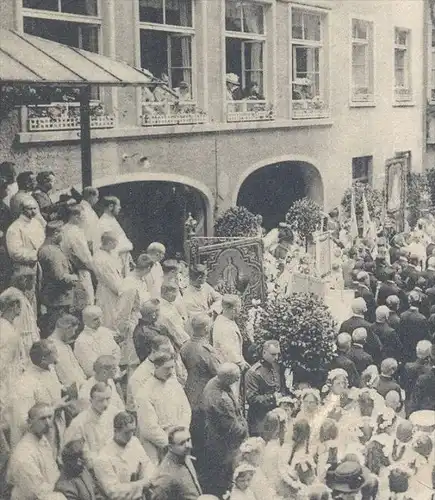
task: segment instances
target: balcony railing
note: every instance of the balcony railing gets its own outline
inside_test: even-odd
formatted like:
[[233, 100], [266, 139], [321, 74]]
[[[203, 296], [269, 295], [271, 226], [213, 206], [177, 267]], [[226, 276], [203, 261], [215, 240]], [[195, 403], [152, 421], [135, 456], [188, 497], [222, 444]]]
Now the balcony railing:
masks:
[[162, 101], [158, 102], [150, 102], [142, 103], [142, 126], [149, 126], [174, 125], [184, 125], [205, 123], [207, 120], [207, 114], [198, 108], [198, 106], [192, 101], [179, 102]]
[[329, 109], [326, 103], [318, 99], [314, 98], [315, 99], [297, 100], [292, 100], [292, 119], [306, 119], [327, 118], [329, 115]]
[[[48, 104], [27, 106], [27, 116], [26, 118], [28, 131], [43, 131], [66, 130], [80, 129], [80, 105], [76, 102], [65, 102]], [[97, 129], [108, 128], [112, 128], [116, 125], [114, 117], [106, 114], [102, 105], [99, 101], [91, 101], [90, 106], [90, 122], [91, 128]]]
[[394, 95], [396, 103], [397, 102], [407, 102], [412, 100], [412, 90], [408, 88], [398, 87], [396, 87], [394, 91]]
[[374, 97], [373, 92], [370, 91], [369, 88], [365, 87], [362, 87], [358, 88], [354, 88], [352, 91], [352, 102], [357, 103], [370, 103], [374, 102]]
[[274, 120], [275, 116], [273, 106], [265, 101], [255, 100], [246, 100], [242, 101], [233, 101], [227, 102], [226, 113], [227, 122], [241, 122], [264, 121]]

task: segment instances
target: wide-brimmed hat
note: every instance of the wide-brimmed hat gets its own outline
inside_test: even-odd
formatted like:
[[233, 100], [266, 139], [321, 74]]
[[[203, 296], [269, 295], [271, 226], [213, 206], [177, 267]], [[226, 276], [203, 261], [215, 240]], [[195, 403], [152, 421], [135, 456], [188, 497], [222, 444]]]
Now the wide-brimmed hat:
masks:
[[240, 84], [238, 75], [237, 75], [233, 73], [227, 73], [226, 76], [226, 82], [235, 85], [239, 86]]
[[326, 479], [326, 483], [330, 489], [337, 492], [350, 493], [358, 492], [367, 482], [369, 478], [369, 473], [368, 469], [364, 468], [356, 461], [345, 461], [340, 464], [332, 471], [328, 471]]
[[435, 411], [429, 410], [421, 410], [410, 414], [409, 421], [415, 426], [417, 430], [424, 432], [430, 433], [435, 430]]

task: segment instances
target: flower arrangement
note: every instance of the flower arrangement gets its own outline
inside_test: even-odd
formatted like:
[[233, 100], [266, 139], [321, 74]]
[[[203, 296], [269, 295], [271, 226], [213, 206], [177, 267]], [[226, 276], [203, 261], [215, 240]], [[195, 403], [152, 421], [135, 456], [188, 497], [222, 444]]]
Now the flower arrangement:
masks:
[[216, 237], [256, 237], [259, 233], [259, 226], [257, 217], [244, 207], [232, 207], [226, 211], [216, 220], [214, 229]]
[[282, 358], [284, 366], [291, 369], [295, 375], [295, 380], [309, 380], [312, 384], [320, 387], [325, 377], [327, 367], [334, 357], [335, 347], [335, 325], [329, 309], [319, 297], [313, 294], [293, 294], [288, 297], [272, 293], [268, 298], [264, 306], [257, 306], [253, 320], [254, 339], [256, 348], [259, 352], [264, 341], [274, 339], [279, 341], [281, 348]]
[[306, 250], [308, 247], [308, 243], [314, 232], [318, 230], [322, 221], [322, 209], [317, 203], [310, 199], [305, 197], [293, 203], [286, 215], [286, 221], [293, 231], [297, 232], [299, 236], [305, 240]]

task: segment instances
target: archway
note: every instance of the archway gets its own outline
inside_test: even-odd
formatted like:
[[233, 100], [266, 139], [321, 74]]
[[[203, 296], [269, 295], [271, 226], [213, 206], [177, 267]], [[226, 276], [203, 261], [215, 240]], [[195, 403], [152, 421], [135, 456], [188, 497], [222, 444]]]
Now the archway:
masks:
[[[139, 180], [131, 182], [125, 182], [103, 185], [96, 183], [101, 196], [116, 196], [121, 200], [122, 209], [119, 218], [121, 224], [134, 247], [133, 255], [135, 258], [146, 249], [151, 242], [158, 241], [164, 244], [167, 249], [167, 256], [173, 258], [177, 252], [184, 253], [184, 224], [190, 212], [198, 222], [197, 235], [203, 235], [207, 234], [209, 222], [208, 223], [209, 200], [200, 190], [180, 182], [156, 180]], [[101, 212], [101, 208], [97, 206], [97, 212]]]
[[304, 161], [282, 161], [257, 168], [245, 177], [237, 193], [237, 205], [245, 207], [252, 212], [263, 216], [263, 225], [268, 230], [277, 227], [278, 223], [283, 221], [288, 210], [293, 202], [304, 197], [308, 197], [319, 203], [323, 208], [323, 183], [319, 172], [312, 164]]

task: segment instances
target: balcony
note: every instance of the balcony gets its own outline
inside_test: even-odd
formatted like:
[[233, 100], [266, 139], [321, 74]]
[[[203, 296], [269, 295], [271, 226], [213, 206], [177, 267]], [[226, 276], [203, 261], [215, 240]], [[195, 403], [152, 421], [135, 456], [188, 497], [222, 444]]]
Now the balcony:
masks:
[[198, 108], [196, 104], [192, 101], [179, 101], [175, 102], [165, 101], [160, 101], [158, 102], [150, 102], [142, 103], [142, 113], [141, 120], [142, 126], [147, 126], [182, 125], [199, 124], [207, 122], [207, 114]]
[[396, 87], [394, 90], [394, 97], [395, 101], [399, 103], [404, 102], [408, 102], [412, 101], [412, 90], [408, 88], [400, 87]]
[[367, 103], [369, 104], [374, 102], [374, 97], [373, 92], [371, 92], [369, 88], [365, 87], [361, 87], [357, 88], [352, 89], [352, 97], [351, 99], [353, 103]]
[[273, 106], [265, 101], [255, 100], [256, 101], [248, 100], [241, 101], [235, 101], [227, 102], [226, 109], [226, 116], [227, 122], [242, 122], [265, 121], [269, 121], [274, 120], [275, 116]]
[[[56, 103], [37, 105], [30, 105], [25, 108], [24, 113], [25, 113], [24, 122], [27, 126], [27, 130], [33, 132], [50, 131], [69, 130], [80, 129], [80, 106], [78, 102], [60, 102]], [[90, 122], [91, 128], [96, 129], [113, 128], [115, 125], [115, 120], [113, 116], [106, 114], [100, 101], [91, 101], [90, 106]]]
[[329, 118], [329, 109], [326, 103], [321, 100], [317, 98], [313, 98], [313, 99], [295, 100], [292, 101], [292, 119], [314, 119]]

